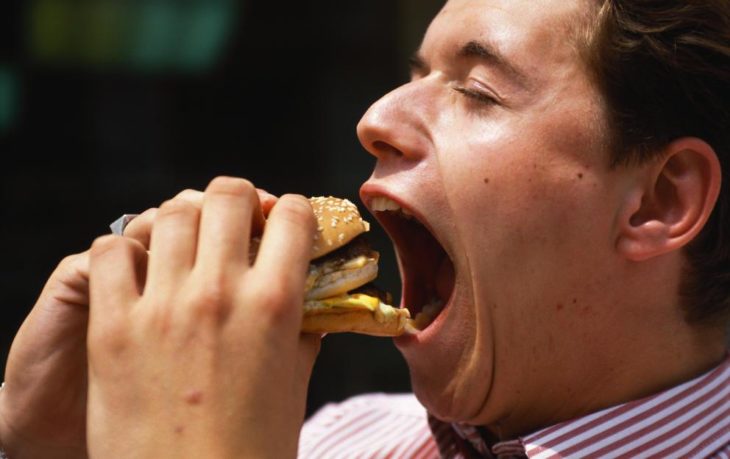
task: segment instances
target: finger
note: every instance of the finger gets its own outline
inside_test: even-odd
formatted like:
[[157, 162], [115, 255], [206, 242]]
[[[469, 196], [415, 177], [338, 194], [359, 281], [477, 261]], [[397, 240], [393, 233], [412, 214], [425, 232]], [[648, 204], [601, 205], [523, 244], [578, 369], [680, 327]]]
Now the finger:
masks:
[[218, 177], [212, 181], [206, 190], [201, 217], [199, 240], [196, 265], [202, 272], [215, 276], [226, 270], [236, 267], [242, 269], [249, 266], [249, 256], [248, 251], [251, 232], [253, 215], [261, 214], [260, 204], [254, 187], [248, 180], [228, 177]]
[[142, 244], [147, 249], [149, 249], [151, 231], [155, 216], [157, 212], [158, 208], [150, 208], [130, 221], [124, 230], [123, 235], [136, 240]]
[[305, 334], [300, 334], [299, 343], [297, 371], [299, 377], [308, 382], [317, 357], [321, 347], [322, 336], [317, 334]]
[[50, 295], [61, 303], [79, 306], [87, 309], [89, 302], [89, 266], [90, 250], [65, 257], [59, 264], [52, 274], [44, 287], [41, 296]]
[[302, 400], [306, 400], [306, 396], [314, 365], [320, 349], [322, 339], [320, 335], [312, 334], [300, 334], [298, 352], [295, 371], [295, 390], [299, 392], [298, 398]]
[[268, 217], [271, 210], [277, 201], [278, 197], [274, 195], [263, 189], [257, 188], [257, 192], [259, 199], [261, 203], [262, 212], [264, 217]]
[[275, 196], [262, 189], [256, 188], [256, 192], [260, 203], [260, 211], [254, 212], [251, 228], [251, 237], [260, 237], [264, 230], [266, 219], [271, 209], [274, 205], [278, 198]]
[[[257, 188], [256, 191], [259, 198], [261, 212], [254, 212], [252, 223], [252, 236], [258, 236], [263, 232], [263, 228], [265, 224], [265, 217], [273, 206], [278, 198], [275, 196], [262, 189]], [[204, 192], [191, 189], [186, 189], [178, 194], [174, 199], [184, 199], [202, 209], [204, 198]]]
[[100, 315], [117, 314], [119, 310], [124, 310], [137, 301], [143, 288], [143, 282], [140, 275], [144, 270], [147, 256], [145, 248], [138, 242], [121, 236], [107, 235], [95, 240], [91, 248], [89, 263], [90, 269], [89, 278], [90, 305], [92, 317], [97, 314], [94, 310], [98, 310]]
[[200, 211], [196, 206], [183, 199], [174, 199], [163, 203], [156, 214], [151, 235], [147, 288], [159, 291], [169, 292], [178, 288], [180, 282], [187, 277], [195, 262]]
[[283, 285], [297, 286], [294, 290], [297, 294], [301, 294], [303, 290], [313, 244], [313, 240], [316, 229], [316, 221], [309, 200], [303, 196], [295, 195], [283, 195], [273, 208], [269, 216], [256, 263], [257, 276], [261, 275], [263, 279], [281, 279]]
[[181, 199], [187, 201], [202, 210], [204, 199], [204, 192], [198, 190], [192, 189], [185, 189], [176, 195], [173, 199]]
[[[133, 219], [125, 228], [123, 235], [130, 238], [135, 239], [148, 249], [150, 246], [150, 237], [156, 213], [158, 208], [150, 208]], [[200, 209], [203, 203], [203, 192], [191, 189], [186, 189], [176, 195], [173, 199], [186, 201]]]

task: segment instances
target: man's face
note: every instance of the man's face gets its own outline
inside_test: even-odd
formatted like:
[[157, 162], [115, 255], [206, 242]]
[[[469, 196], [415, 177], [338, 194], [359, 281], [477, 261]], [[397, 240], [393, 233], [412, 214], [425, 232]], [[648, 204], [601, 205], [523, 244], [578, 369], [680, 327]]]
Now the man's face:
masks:
[[382, 196], [396, 202], [430, 230], [396, 212], [374, 212], [394, 240], [404, 283], [404, 304], [414, 312], [435, 298], [448, 304], [422, 333], [395, 340], [410, 367], [414, 391], [427, 408], [442, 419], [508, 425], [511, 418], [536, 412], [538, 417], [560, 417], [559, 412], [540, 412], [540, 401], [557, 392], [563, 397], [574, 389], [569, 372], [585, 358], [600, 359], [600, 340], [594, 343], [591, 336], [598, 331], [604, 314], [609, 273], [616, 262], [614, 216], [621, 179], [608, 165], [602, 103], [579, 57], [572, 33], [580, 22], [583, 0], [450, 0], [432, 23], [415, 60], [412, 80], [383, 97], [370, 108], [357, 128], [362, 143], [378, 160], [371, 178], [361, 189], [362, 199], [371, 210], [383, 207]]

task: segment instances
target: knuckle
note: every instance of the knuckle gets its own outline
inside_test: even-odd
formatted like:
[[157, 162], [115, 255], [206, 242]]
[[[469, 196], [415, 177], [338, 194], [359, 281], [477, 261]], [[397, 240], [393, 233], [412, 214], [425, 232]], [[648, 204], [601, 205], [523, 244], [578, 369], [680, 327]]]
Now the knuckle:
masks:
[[266, 319], [271, 323], [280, 323], [291, 317], [295, 307], [301, 307], [301, 301], [291, 294], [291, 286], [282, 280], [273, 279], [265, 283], [256, 283], [259, 287], [255, 289], [248, 295], [247, 299], [251, 304], [255, 304], [259, 309], [259, 318]]
[[126, 322], [122, 320], [112, 320], [108, 318], [101, 323], [96, 323], [96, 326], [90, 327], [88, 334], [88, 347], [93, 356], [95, 354], [101, 354], [107, 356], [120, 356], [129, 346], [129, 339], [128, 332], [129, 328]]
[[173, 327], [173, 315], [170, 308], [159, 304], [155, 304], [154, 307], [150, 307], [147, 319], [144, 323], [148, 330], [155, 336], [163, 337], [169, 335]]
[[190, 201], [197, 201], [202, 198], [203, 192], [193, 189], [188, 188], [178, 193], [173, 199], [180, 199]]
[[77, 254], [69, 255], [63, 258], [55, 269], [52, 275], [52, 278], [58, 281], [63, 285], [78, 286], [79, 284], [79, 280], [87, 279], [89, 270], [89, 251], [88, 251]]
[[203, 288], [196, 292], [192, 297], [191, 311], [195, 317], [202, 318], [211, 318], [217, 321], [222, 321], [230, 314], [232, 307], [231, 295], [224, 280], [208, 280]]
[[197, 213], [197, 208], [190, 203], [184, 200], [179, 200], [173, 199], [164, 202], [160, 207], [156, 213], [155, 219], [177, 218], [181, 217], [185, 218]]
[[124, 237], [110, 234], [101, 236], [95, 239], [92, 244], [91, 249], [92, 256], [99, 256], [114, 251], [122, 249], [128, 245]]
[[211, 193], [238, 196], [252, 197], [256, 196], [256, 188], [250, 181], [245, 179], [225, 176], [219, 176], [212, 180], [206, 190]]
[[311, 205], [308, 199], [298, 195], [285, 195], [279, 200], [278, 207], [279, 217], [298, 225], [302, 225], [306, 228], [310, 228], [313, 230], [316, 222]]
[[140, 215], [131, 220], [125, 228], [124, 235], [133, 237], [141, 233], [149, 230], [152, 221], [153, 221], [158, 210], [157, 208], [150, 208], [141, 213]]
[[[118, 257], [134, 257], [138, 255], [140, 251], [144, 252], [144, 246], [137, 240], [127, 237], [116, 235], [106, 235], [98, 238], [93, 242], [91, 248], [88, 253], [90, 259], [92, 259], [109, 256]], [[81, 256], [86, 255], [82, 253]]]
[[84, 253], [74, 254], [65, 256], [59, 263], [58, 269], [66, 271], [75, 269], [78, 265], [82, 263], [87, 255], [85, 251]]

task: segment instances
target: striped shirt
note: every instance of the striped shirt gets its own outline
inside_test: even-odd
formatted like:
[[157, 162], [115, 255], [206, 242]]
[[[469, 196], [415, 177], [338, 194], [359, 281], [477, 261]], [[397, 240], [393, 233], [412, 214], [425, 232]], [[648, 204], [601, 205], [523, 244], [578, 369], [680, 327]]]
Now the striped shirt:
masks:
[[516, 439], [487, 446], [476, 427], [442, 422], [430, 416], [412, 395], [369, 394], [352, 398], [338, 404], [327, 404], [306, 422], [300, 435], [299, 458], [467, 458], [471, 457], [548, 459], [564, 457], [574, 458], [715, 458], [730, 459], [730, 355], [722, 364], [702, 376], [655, 395], [613, 407], [576, 419], [564, 422]]

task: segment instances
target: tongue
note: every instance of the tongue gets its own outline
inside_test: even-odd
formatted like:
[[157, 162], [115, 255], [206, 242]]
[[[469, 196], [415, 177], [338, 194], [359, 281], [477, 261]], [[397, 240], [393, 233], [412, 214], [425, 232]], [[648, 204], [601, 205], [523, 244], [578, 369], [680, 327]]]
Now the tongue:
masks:
[[448, 256], [444, 256], [439, 266], [436, 276], [436, 292], [437, 298], [441, 300], [445, 304], [449, 300], [454, 287], [455, 277], [453, 264]]

